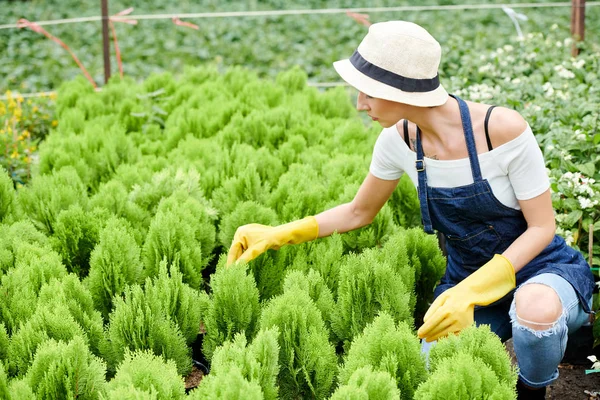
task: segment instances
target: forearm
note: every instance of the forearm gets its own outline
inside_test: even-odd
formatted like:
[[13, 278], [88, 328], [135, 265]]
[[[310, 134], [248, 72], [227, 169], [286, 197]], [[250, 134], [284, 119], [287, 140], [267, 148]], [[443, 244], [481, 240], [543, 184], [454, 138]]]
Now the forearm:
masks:
[[330, 235], [335, 232], [342, 233], [357, 229], [369, 224], [372, 221], [362, 216], [355, 211], [351, 203], [346, 203], [323, 212], [315, 216], [319, 226], [319, 237], [325, 237]]
[[555, 230], [555, 226], [553, 223], [546, 226], [531, 226], [508, 247], [503, 254], [507, 258], [510, 260], [516, 272], [522, 268], [543, 251], [544, 248], [548, 246], [554, 238]]

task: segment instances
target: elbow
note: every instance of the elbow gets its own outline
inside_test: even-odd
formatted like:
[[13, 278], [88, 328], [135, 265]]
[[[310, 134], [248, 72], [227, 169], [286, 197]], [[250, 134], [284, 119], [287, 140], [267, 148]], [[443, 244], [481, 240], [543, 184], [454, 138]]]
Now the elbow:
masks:
[[372, 213], [365, 212], [367, 211], [356, 207], [356, 206], [353, 202], [349, 203], [349, 204], [353, 229], [361, 228], [372, 223], [376, 215], [372, 215]]

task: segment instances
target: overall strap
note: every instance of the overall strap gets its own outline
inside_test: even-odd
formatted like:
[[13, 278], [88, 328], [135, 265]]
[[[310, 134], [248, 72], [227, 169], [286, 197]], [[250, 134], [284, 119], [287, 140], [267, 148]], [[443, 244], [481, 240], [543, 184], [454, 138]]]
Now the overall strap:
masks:
[[416, 160], [415, 164], [418, 175], [418, 192], [422, 221], [425, 233], [434, 233], [431, 220], [429, 209], [427, 187], [427, 177], [425, 169], [424, 156], [421, 140], [421, 132], [419, 127], [417, 125], [416, 136]]
[[469, 110], [465, 101], [454, 95], [450, 95], [456, 99], [459, 105], [464, 134], [465, 135], [472, 173], [474, 182], [478, 182], [483, 180], [482, 177], [473, 132]]

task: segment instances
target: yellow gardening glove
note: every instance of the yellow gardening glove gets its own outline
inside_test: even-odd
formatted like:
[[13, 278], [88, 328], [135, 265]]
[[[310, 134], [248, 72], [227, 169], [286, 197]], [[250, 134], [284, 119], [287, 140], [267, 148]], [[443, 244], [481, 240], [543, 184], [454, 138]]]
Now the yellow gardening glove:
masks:
[[488, 305], [501, 298], [515, 288], [516, 284], [514, 267], [506, 257], [496, 254], [492, 259], [454, 287], [441, 294], [430, 307], [424, 317], [424, 323], [418, 331], [418, 336], [430, 342], [453, 332], [458, 332], [474, 323], [474, 306], [479, 305], [483, 306]]
[[228, 254], [227, 265], [239, 260], [247, 262], [257, 257], [269, 249], [277, 250], [282, 246], [288, 244], [297, 244], [316, 239], [318, 237], [319, 229], [315, 216], [311, 216], [303, 219], [291, 222], [286, 224], [273, 227], [259, 224], [250, 224], [239, 227], [236, 232]]

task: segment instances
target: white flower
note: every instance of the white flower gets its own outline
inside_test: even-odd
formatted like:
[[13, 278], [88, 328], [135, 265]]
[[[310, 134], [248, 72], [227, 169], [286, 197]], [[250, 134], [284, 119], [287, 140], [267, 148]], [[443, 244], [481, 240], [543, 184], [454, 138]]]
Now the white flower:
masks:
[[580, 59], [576, 61], [573, 61], [572, 64], [575, 69], [582, 69], [585, 64], [585, 59]]
[[546, 82], [542, 87], [548, 96], [553, 96], [554, 92], [554, 89], [551, 83], [550, 82]]
[[[595, 355], [592, 355], [587, 357], [593, 364], [591, 368], [594, 369], [600, 369], [600, 361], [598, 361]], [[600, 282], [599, 282], [596, 284], [600, 286]]]
[[546, 148], [547, 151], [551, 151], [554, 150], [555, 147], [552, 145], [548, 145]]
[[522, 81], [518, 78], [516, 78], [512, 80], [512, 83], [517, 84], [518, 84]]
[[503, 49], [508, 52], [512, 51], [514, 49], [512, 45], [506, 45], [502, 47], [504, 48]]
[[555, 30], [558, 29], [558, 25], [556, 23], [554, 24], [550, 27], [551, 30]]
[[582, 209], [592, 208], [594, 206], [594, 202], [591, 200], [590, 199], [579, 196], [578, 199], [580, 205]]
[[534, 52], [530, 53], [524, 56], [528, 60], [532, 60], [536, 58], [537, 57], [537, 53]]
[[568, 46], [572, 44], [572, 38], [565, 38], [563, 44], [564, 42], [564, 46]]
[[557, 41], [555, 45], [557, 46], [555, 47], [559, 47], [559, 48], [563, 46], [563, 43], [559, 41]]
[[575, 77], [574, 73], [567, 69], [563, 66], [562, 65], [558, 65], [554, 67], [554, 69], [558, 74], [561, 77], [565, 79], [571, 79]]

